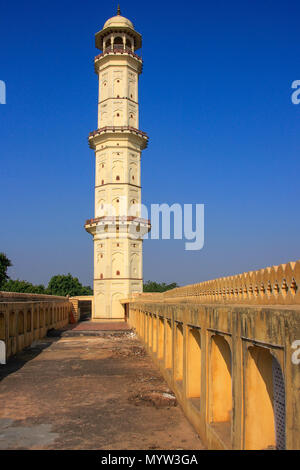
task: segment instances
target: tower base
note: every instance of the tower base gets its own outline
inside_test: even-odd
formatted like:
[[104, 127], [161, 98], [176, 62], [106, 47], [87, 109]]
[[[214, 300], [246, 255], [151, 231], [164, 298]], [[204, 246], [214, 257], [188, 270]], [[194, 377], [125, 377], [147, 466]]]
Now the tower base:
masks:
[[143, 283], [142, 279], [113, 279], [107, 280], [94, 280], [94, 306], [92, 316], [92, 320], [125, 320], [125, 309], [120, 301], [125, 298], [129, 297], [133, 293], [142, 292], [143, 288]]

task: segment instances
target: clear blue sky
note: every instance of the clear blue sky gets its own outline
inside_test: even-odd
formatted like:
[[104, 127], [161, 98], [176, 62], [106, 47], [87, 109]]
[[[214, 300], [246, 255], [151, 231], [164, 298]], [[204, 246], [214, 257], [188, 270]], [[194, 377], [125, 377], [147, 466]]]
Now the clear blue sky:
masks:
[[[136, 29], [143, 35], [144, 68], [140, 80], [140, 128], [150, 135], [150, 143], [142, 158], [142, 197], [144, 203], [205, 203], [205, 246], [200, 252], [184, 251], [184, 241], [147, 240], [144, 244], [144, 279], [186, 284], [299, 259], [299, 187], [300, 107], [291, 103], [291, 82], [300, 78], [299, 39], [300, 4], [296, 1], [246, 0], [248, 1], [163, 1], [121, 1], [122, 14], [132, 20]], [[7, 105], [0, 105], [1, 205], [0, 251], [4, 251], [14, 263], [10, 276], [38, 283], [46, 283], [53, 274], [72, 272], [85, 284], [92, 284], [92, 237], [83, 229], [84, 221], [94, 215], [94, 155], [87, 145], [87, 134], [96, 128], [97, 106], [97, 80], [93, 70], [93, 58], [98, 53], [94, 46], [94, 35], [116, 11], [116, 2], [56, 0], [45, 2], [35, 1], [2, 2], [0, 22], [0, 78], [7, 84]]]

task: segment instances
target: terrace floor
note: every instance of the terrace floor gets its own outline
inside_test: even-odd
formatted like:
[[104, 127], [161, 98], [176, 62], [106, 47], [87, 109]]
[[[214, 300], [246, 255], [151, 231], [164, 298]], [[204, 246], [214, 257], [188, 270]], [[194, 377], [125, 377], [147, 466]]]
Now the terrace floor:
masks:
[[171, 391], [139, 341], [131, 331], [120, 330], [113, 332], [109, 328], [97, 336], [86, 335], [79, 324], [77, 334], [71, 335], [74, 328], [65, 332], [61, 337], [45, 338], [21, 353], [9, 359], [8, 364], [0, 367], [0, 449], [184, 449], [196, 450], [204, 448], [196, 433], [188, 422]]

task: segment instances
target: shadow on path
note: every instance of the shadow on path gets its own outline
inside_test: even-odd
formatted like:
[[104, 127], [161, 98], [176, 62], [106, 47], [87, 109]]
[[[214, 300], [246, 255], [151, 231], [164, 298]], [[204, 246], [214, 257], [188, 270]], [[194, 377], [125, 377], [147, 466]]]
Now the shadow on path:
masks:
[[0, 382], [9, 375], [14, 373], [23, 367], [25, 364], [34, 359], [38, 356], [54, 342], [58, 341], [60, 337], [49, 338], [45, 337], [45, 338], [33, 343], [32, 346], [26, 347], [20, 352], [14, 355], [9, 357], [5, 365], [0, 365]]

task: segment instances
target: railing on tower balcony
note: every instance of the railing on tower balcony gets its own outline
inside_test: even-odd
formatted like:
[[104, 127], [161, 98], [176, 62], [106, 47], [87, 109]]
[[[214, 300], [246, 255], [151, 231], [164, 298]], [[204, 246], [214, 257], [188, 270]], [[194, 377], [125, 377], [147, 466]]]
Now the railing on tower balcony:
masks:
[[138, 55], [133, 52], [131, 48], [122, 44], [115, 44], [115, 45], [105, 48], [103, 52], [94, 58], [97, 60], [107, 54], [115, 53], [121, 53], [121, 54], [125, 53], [131, 55], [141, 61], [142, 61], [142, 58]]
[[145, 219], [140, 217], [132, 216], [111, 216], [106, 215], [94, 218], [93, 218], [86, 220], [85, 226], [86, 225], [91, 225], [101, 221], [112, 222], [124, 223], [133, 221], [139, 223], [150, 225], [151, 225], [150, 219]]
[[130, 131], [140, 135], [148, 139], [148, 134], [138, 129], [131, 126], [105, 126], [89, 133], [89, 137], [92, 137], [103, 132], [109, 131], [118, 132]]

